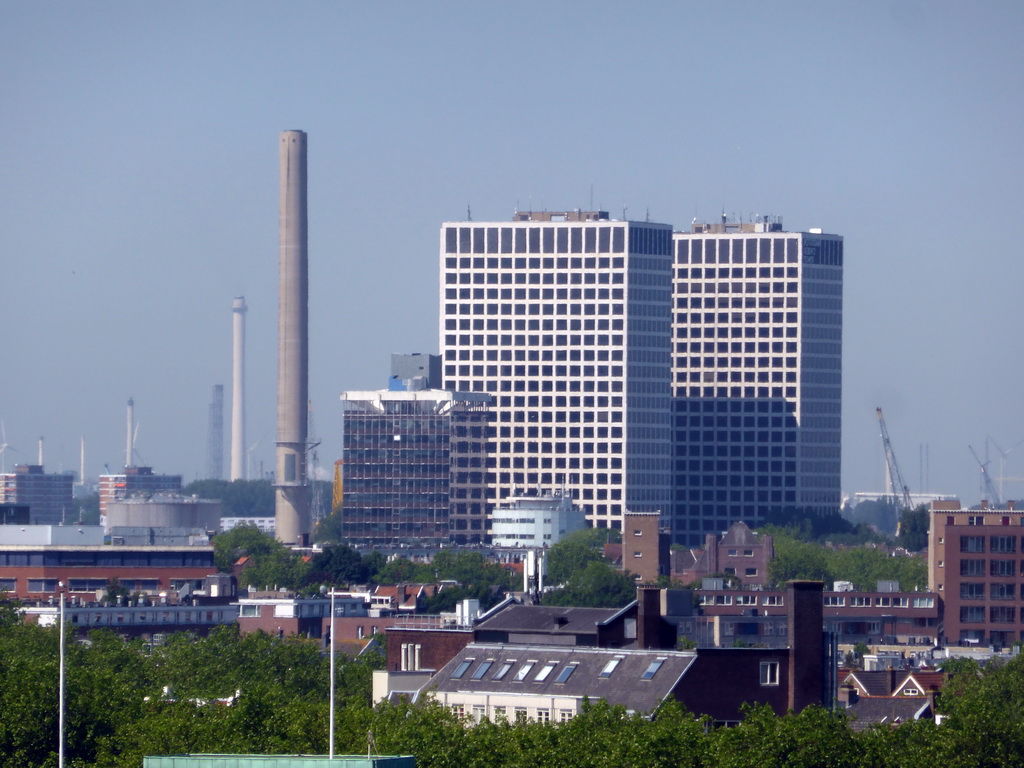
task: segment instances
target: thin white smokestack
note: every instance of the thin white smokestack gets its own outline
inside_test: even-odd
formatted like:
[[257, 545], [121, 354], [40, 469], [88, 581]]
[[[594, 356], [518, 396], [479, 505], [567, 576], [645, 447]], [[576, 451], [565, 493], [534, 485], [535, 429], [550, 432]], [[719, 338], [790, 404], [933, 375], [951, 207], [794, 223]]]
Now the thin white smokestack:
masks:
[[233, 320], [233, 375], [232, 398], [231, 449], [231, 480], [248, 479], [246, 474], [245, 415], [245, 315], [247, 310], [244, 297], [236, 297], [232, 304]]
[[275, 509], [277, 540], [287, 544], [304, 544], [309, 537], [309, 510], [306, 479], [306, 466], [308, 390], [308, 270], [306, 133], [297, 130], [282, 132], [279, 143], [280, 185], [279, 238], [280, 242], [279, 285], [278, 408], [275, 483], [277, 487]]
[[130, 467], [134, 466], [133, 460], [134, 452], [134, 403], [133, 398], [129, 397], [127, 404], [127, 427], [126, 444], [125, 467]]
[[41, 436], [38, 441], [38, 465], [43, 467], [43, 447], [44, 437]]

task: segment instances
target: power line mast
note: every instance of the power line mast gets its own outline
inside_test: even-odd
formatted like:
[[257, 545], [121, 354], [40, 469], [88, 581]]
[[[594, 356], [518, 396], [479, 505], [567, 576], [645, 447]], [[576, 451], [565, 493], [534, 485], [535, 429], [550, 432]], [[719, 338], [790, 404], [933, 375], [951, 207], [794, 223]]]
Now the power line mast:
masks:
[[899, 505], [908, 510], [913, 508], [908, 486], [904, 483], [888, 433], [882, 410], [879, 406], [875, 411], [879, 422], [886, 462], [888, 487], [891, 492], [894, 504]]

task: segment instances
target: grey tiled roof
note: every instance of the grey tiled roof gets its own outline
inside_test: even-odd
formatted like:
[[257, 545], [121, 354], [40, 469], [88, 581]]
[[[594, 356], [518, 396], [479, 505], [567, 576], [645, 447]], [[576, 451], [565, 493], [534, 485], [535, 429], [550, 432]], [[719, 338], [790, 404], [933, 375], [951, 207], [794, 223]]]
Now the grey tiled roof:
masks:
[[615, 616], [621, 609], [511, 605], [492, 617], [480, 622], [476, 628], [483, 631], [503, 631], [519, 633], [535, 633], [539, 632], [573, 634], [594, 633], [598, 624]]
[[[536, 645], [508, 645], [476, 643], [467, 646], [431, 679], [423, 691], [559, 696], [579, 698], [603, 699], [632, 711], [649, 712], [670, 696], [696, 658], [695, 652], [622, 650]], [[653, 663], [660, 660], [661, 664], [649, 679], [642, 679]], [[601, 678], [601, 674], [615, 658], [619, 661], [609, 675]], [[550, 665], [554, 665], [543, 680], [537, 680], [539, 673]], [[494, 678], [506, 663], [512, 665], [500, 679]], [[478, 680], [473, 677], [489, 660], [490, 665]], [[471, 662], [459, 678], [452, 676], [466, 662]], [[522, 679], [517, 679], [521, 671], [532, 662], [528, 672]], [[576, 667], [566, 679], [562, 673], [569, 667]]]
[[927, 696], [919, 697], [864, 697], [852, 704], [846, 711], [850, 716], [850, 726], [853, 730], [862, 731], [873, 725], [896, 725], [930, 715], [930, 702]]
[[858, 670], [850, 673], [843, 682], [856, 682], [864, 696], [876, 696], [887, 697], [892, 695], [894, 681], [894, 675], [890, 670], [867, 671]]

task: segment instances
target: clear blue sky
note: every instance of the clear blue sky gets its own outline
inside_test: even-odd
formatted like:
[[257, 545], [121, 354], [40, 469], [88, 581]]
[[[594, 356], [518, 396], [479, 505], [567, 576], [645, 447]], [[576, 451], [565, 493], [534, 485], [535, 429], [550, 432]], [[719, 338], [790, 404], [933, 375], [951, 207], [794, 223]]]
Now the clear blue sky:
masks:
[[[590, 206], [685, 227], [697, 215], [775, 213], [790, 230], [817, 227], [846, 236], [843, 491], [880, 489], [884, 472], [874, 408], [882, 405], [910, 489], [922, 489], [921, 446], [928, 446], [930, 489], [978, 500], [978, 471], [967, 445], [983, 453], [987, 435], [1006, 449], [1024, 438], [1021, 217], [1024, 213], [1024, 4], [1017, 2], [278, 3], [4, 2], [0, 2], [0, 312], [4, 352], [0, 369], [0, 411], [14, 461], [35, 460], [37, 438], [44, 435], [47, 470], [77, 469], [79, 437], [86, 437], [88, 475], [123, 464], [125, 400], [135, 397], [140, 457], [158, 470], [196, 478], [206, 471], [207, 406], [215, 382], [230, 388], [231, 300], [244, 294], [248, 304], [248, 431], [256, 459], [271, 463], [275, 427], [278, 132], [297, 127], [310, 133], [311, 392], [324, 467], [340, 455], [340, 391], [385, 387], [390, 352], [437, 351], [437, 256], [439, 223], [463, 218], [508, 220], [515, 207], [561, 209]], [[1023, 445], [1006, 458], [1006, 476], [1024, 477]], [[1024, 481], [1008, 481], [1006, 496], [1024, 497]]]

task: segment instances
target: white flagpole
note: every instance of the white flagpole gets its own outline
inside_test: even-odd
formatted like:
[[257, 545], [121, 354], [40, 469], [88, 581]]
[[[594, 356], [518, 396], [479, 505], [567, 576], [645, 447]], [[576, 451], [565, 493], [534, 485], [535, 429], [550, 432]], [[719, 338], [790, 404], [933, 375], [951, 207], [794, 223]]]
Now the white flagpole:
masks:
[[332, 588], [331, 595], [330, 608], [331, 612], [330, 623], [330, 648], [329, 652], [330, 666], [329, 736], [329, 760], [333, 761], [335, 745], [335, 592]]
[[61, 590], [60, 597], [59, 619], [60, 623], [59, 638], [59, 734], [58, 757], [58, 768], [64, 768], [64, 746], [65, 740], [64, 736], [65, 724], [65, 594]]

